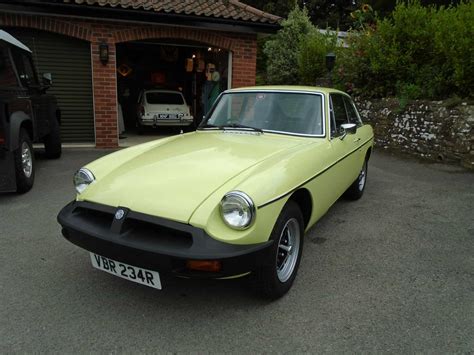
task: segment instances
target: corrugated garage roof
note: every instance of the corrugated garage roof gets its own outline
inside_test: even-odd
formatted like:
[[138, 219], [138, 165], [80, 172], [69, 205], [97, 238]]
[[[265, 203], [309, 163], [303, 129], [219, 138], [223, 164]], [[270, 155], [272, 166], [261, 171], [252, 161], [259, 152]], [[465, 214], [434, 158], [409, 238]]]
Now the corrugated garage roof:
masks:
[[128, 8], [147, 10], [153, 10], [157, 12], [211, 17], [272, 24], [281, 21], [280, 17], [267, 13], [235, 0], [136, 0], [62, 0], [66, 3], [73, 2], [77, 4], [94, 5]]

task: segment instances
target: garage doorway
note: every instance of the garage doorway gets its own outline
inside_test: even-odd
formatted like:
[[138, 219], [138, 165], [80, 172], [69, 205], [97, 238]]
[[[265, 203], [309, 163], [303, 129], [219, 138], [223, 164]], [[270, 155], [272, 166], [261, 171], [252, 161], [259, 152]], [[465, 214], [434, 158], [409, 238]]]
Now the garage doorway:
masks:
[[140, 132], [137, 128], [137, 118], [140, 113], [139, 96], [146, 90], [168, 90], [181, 92], [193, 118], [193, 125], [188, 129], [194, 129], [200, 122], [220, 93], [230, 87], [230, 80], [231, 56], [229, 51], [219, 48], [189, 41], [181, 41], [159, 39], [128, 42], [117, 44], [117, 96], [119, 104], [119, 115], [120, 145], [125, 146], [179, 133], [184, 128], [176, 126], [164, 127], [158, 120], [156, 126], [151, 126]]

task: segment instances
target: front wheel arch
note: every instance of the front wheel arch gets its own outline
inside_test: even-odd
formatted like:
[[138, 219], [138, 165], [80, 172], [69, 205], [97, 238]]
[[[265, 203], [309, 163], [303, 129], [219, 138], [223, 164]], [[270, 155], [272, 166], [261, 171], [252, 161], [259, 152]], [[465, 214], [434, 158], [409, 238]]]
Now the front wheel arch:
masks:
[[289, 199], [295, 202], [298, 206], [303, 216], [304, 228], [306, 229], [309, 223], [312, 213], [313, 206], [312, 197], [309, 191], [305, 188], [300, 188], [291, 195]]

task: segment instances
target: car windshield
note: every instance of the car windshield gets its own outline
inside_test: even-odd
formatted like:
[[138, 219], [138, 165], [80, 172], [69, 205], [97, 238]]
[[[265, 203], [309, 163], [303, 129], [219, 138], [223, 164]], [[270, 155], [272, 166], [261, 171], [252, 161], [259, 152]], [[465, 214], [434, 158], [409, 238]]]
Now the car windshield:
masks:
[[322, 106], [322, 95], [318, 94], [303, 93], [273, 92], [242, 92], [240, 93], [228, 93], [223, 95], [207, 120], [201, 127], [228, 127], [255, 128], [261, 130], [313, 135], [323, 135]]
[[184, 103], [182, 95], [178, 93], [155, 92], [147, 92], [146, 95], [146, 100], [148, 104], [174, 105], [183, 105]]

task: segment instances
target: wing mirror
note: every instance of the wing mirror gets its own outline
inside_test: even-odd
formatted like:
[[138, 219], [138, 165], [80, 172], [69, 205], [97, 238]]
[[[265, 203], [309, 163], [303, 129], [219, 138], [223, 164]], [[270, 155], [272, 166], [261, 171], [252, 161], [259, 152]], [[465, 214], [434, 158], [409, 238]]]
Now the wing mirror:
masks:
[[341, 124], [341, 128], [342, 128], [344, 132], [342, 136], [341, 135], [341, 140], [345, 138], [346, 135], [351, 134], [355, 134], [357, 130], [357, 125], [354, 123], [344, 123], [346, 124]]
[[52, 74], [50, 73], [43, 73], [42, 77], [43, 81], [43, 84], [46, 86], [51, 86], [52, 84]]

